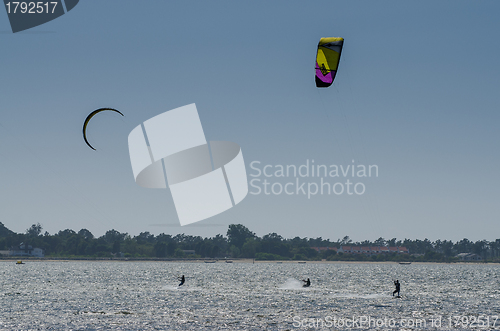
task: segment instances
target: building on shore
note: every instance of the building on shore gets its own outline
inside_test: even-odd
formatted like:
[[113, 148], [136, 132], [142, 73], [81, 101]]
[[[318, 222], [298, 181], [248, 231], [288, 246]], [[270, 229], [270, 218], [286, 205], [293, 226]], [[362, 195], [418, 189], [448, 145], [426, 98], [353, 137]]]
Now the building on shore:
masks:
[[18, 246], [14, 246], [12, 247], [7, 251], [2, 251], [4, 252], [8, 252], [8, 254], [4, 254], [4, 255], [15, 256], [38, 257], [44, 257], [44, 253], [43, 249], [39, 248], [34, 248], [30, 245], [29, 245], [22, 243]]
[[482, 260], [482, 257], [476, 254], [472, 253], [461, 253], [456, 256], [457, 257], [463, 261], [478, 261]]
[[397, 247], [375, 246], [340, 246], [340, 248], [332, 247], [310, 247], [320, 253], [324, 251], [330, 250], [334, 250], [338, 253], [349, 254], [358, 254], [373, 255], [394, 253], [401, 254], [409, 254], [409, 250], [405, 247]]
[[372, 246], [341, 246], [337, 252], [347, 254], [358, 254], [373, 255], [393, 253], [402, 254], [409, 254], [409, 250], [405, 247], [400, 247]]

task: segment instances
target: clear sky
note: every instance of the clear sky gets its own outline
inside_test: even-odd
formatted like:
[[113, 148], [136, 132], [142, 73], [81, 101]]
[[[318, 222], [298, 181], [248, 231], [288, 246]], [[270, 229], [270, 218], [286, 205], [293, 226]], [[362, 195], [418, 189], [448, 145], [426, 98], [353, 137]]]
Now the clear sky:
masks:
[[[112, 229], [136, 235], [142, 232], [211, 236], [226, 233], [228, 224], [242, 223], [260, 236], [274, 231], [286, 237], [321, 237], [336, 240], [347, 235], [356, 240], [384, 238], [493, 240], [500, 237], [499, 112], [500, 98], [500, 26], [498, 1], [200, 1], [160, 1], [86, 0], [62, 17], [33, 29], [12, 34], [6, 12], [0, 13], [0, 30], [2, 71], [0, 77], [0, 221], [15, 232], [22, 232], [38, 221], [49, 234], [65, 229], [88, 229], [97, 237]], [[130, 131], [142, 122], [158, 114], [193, 102], [197, 105], [207, 140], [229, 140], [241, 145], [250, 181], [257, 172], [249, 166], [254, 160], [263, 165], [301, 165], [307, 162], [328, 165], [378, 165], [378, 178], [324, 178], [331, 183], [350, 181], [364, 183], [366, 191], [361, 195], [281, 195], [250, 194], [236, 207], [192, 226], [180, 227], [169, 190], [144, 189], [135, 184], [128, 154], [127, 138]], [[314, 83], [314, 65], [317, 43], [321, 37], [346, 38], [338, 73], [332, 88], [318, 90]], [[88, 126], [89, 139], [97, 151], [87, 148], [80, 131], [87, 114], [100, 107], [114, 107], [125, 114], [125, 118], [111, 112], [98, 114]], [[296, 182], [296, 178], [270, 178], [270, 183]], [[298, 178], [307, 182], [319, 182], [320, 178]]]

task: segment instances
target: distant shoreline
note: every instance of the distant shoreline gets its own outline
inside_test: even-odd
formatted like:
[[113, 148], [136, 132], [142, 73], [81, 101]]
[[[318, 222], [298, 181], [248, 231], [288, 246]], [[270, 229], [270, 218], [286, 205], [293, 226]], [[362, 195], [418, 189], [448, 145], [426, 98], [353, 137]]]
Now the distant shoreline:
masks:
[[[171, 262], [194, 263], [224, 263], [229, 262], [226, 264], [237, 263], [251, 263], [283, 264], [399, 264], [399, 262], [393, 261], [302, 261], [280, 260], [256, 260], [244, 258], [226, 259], [203, 259], [195, 258], [191, 259], [181, 258], [176, 259], [174, 258], [82, 258], [73, 258], [63, 257], [59, 258], [49, 257], [40, 258], [34, 257], [20, 257], [0, 257], [0, 262], [14, 262], [18, 261], [29, 262], [65, 262], [76, 261], [87, 262], [91, 261], [102, 262]], [[467, 261], [445, 262], [413, 262], [412, 260], [411, 265], [434, 264], [453, 264], [476, 265], [485, 265], [487, 264], [496, 265], [500, 264], [499, 262]], [[401, 267], [406, 267], [409, 265], [405, 265]]]

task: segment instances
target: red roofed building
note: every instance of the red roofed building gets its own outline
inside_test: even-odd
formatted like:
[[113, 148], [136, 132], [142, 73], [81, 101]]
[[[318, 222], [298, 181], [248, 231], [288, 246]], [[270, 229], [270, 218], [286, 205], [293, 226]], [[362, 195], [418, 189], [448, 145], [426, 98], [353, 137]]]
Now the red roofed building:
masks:
[[375, 246], [369, 246], [371, 247], [365, 246], [341, 246], [337, 251], [338, 253], [351, 254], [359, 254], [374, 255], [392, 253], [398, 253], [409, 254], [408, 248], [404, 247], [397, 247]]
[[339, 250], [337, 251], [339, 252], [346, 253], [344, 254], [349, 254], [353, 253], [352, 248], [351, 246], [341, 246]]
[[360, 250], [362, 254], [371, 254], [371, 247], [360, 247]]
[[397, 252], [402, 253], [409, 254], [409, 250], [405, 247], [399, 247], [399, 251]]
[[389, 248], [385, 246], [381, 246], [380, 248], [380, 252], [383, 253], [389, 253]]

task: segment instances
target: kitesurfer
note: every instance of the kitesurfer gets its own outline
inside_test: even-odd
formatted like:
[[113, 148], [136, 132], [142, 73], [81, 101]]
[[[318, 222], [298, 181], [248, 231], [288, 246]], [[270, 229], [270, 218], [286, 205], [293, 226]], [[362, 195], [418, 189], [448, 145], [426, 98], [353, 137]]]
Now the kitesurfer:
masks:
[[400, 296], [400, 285], [399, 280], [395, 280], [397, 281], [394, 281], [395, 289], [393, 292], [393, 297], [396, 292], [398, 297]]
[[308, 277], [307, 280], [301, 280], [304, 282], [303, 287], [309, 287], [311, 284], [310, 280]]
[[185, 277], [183, 274], [182, 277], [178, 277], [178, 279], [181, 283], [178, 285], [181, 286], [185, 283]]

